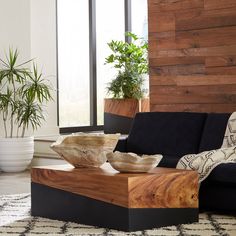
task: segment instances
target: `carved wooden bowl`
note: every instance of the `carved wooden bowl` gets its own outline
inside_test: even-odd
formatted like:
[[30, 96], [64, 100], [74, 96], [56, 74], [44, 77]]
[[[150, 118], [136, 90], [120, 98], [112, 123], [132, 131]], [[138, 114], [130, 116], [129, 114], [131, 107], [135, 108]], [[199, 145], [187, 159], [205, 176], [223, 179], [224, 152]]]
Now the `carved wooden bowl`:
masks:
[[113, 151], [118, 141], [120, 134], [89, 134], [80, 133], [64, 137], [60, 137], [56, 142], [51, 145], [51, 148], [56, 152], [64, 159], [72, 165], [77, 168], [82, 167], [99, 167], [107, 161], [106, 153]]
[[147, 172], [154, 168], [158, 165], [161, 160], [163, 156], [158, 154], [154, 155], [144, 155], [140, 156], [134, 153], [124, 153], [116, 151], [116, 152], [112, 153], [114, 152], [107, 153], [107, 158], [112, 167], [120, 172]]

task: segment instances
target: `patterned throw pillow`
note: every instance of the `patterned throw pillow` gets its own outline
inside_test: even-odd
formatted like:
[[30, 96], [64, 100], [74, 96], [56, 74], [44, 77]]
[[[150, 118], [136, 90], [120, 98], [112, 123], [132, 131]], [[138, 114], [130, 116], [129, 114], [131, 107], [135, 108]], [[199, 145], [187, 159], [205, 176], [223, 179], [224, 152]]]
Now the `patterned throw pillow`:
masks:
[[199, 175], [199, 181], [200, 183], [209, 176], [209, 175], [214, 168], [220, 164], [225, 163], [236, 163], [236, 146], [233, 146], [233, 147], [217, 149], [218, 150], [205, 151], [201, 153], [197, 154], [189, 154], [182, 157], [179, 161], [176, 167], [178, 169], [183, 169], [194, 170], [198, 171]]
[[225, 133], [223, 142], [222, 147], [222, 148], [231, 147], [236, 145], [236, 112], [233, 112], [230, 117], [228, 121]]

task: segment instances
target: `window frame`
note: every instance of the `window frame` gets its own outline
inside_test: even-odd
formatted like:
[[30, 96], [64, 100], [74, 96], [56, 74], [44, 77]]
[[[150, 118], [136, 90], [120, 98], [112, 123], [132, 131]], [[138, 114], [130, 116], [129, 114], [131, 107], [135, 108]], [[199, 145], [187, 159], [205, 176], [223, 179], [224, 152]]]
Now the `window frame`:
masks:
[[[96, 0], [88, 0], [89, 8], [88, 16], [89, 18], [89, 78], [90, 114], [90, 126], [86, 126], [60, 127], [59, 116], [60, 116], [59, 101], [59, 85], [58, 54], [59, 54], [58, 47], [58, 0], [54, 0], [56, 1], [56, 50], [57, 56], [56, 54], [57, 72], [57, 124], [59, 127], [59, 134], [63, 134], [75, 132], [81, 132], [102, 131], [105, 127], [102, 125], [97, 125], [97, 59], [96, 54], [97, 50], [96, 45]], [[132, 31], [131, 12], [131, 0], [124, 0], [124, 23], [125, 21], [124, 33], [128, 31]], [[125, 41], [129, 43], [129, 37], [125, 37]]]

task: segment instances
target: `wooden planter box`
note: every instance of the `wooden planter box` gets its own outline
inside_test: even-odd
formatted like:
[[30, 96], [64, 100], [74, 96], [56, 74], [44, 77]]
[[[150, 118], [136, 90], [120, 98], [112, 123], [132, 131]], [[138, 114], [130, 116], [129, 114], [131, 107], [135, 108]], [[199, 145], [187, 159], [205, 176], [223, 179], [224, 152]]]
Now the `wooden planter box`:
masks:
[[128, 134], [131, 127], [132, 123], [134, 117], [137, 112], [148, 112], [150, 111], [149, 104], [149, 98], [146, 98], [141, 100], [133, 99], [105, 99], [104, 102], [104, 132], [107, 133], [115, 133]]

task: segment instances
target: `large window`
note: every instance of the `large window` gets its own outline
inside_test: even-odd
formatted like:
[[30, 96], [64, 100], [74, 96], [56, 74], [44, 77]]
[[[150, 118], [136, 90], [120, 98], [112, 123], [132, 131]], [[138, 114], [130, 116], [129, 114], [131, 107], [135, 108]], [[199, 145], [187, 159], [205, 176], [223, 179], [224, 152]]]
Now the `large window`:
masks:
[[132, 32], [143, 38], [147, 40], [148, 38], [148, 27], [147, 8], [147, 1], [143, 0], [132, 0], [131, 14], [132, 28]]
[[59, 124], [61, 132], [71, 132], [89, 130], [97, 130], [102, 129], [103, 121], [103, 105], [106, 94], [107, 83], [115, 76], [115, 72], [108, 65], [104, 65], [105, 59], [110, 53], [107, 43], [112, 40], [125, 40], [124, 31], [131, 31], [135, 33], [139, 36], [147, 39], [147, 0], [87, 0], [57, 0], [58, 48], [58, 66]]
[[88, 6], [87, 1], [69, 0], [58, 0], [58, 62], [59, 84], [59, 114], [60, 112], [59, 121], [60, 127], [67, 127], [90, 126], [89, 118], [90, 116], [89, 75], [89, 29]]
[[[98, 124], [101, 125], [103, 124], [103, 108], [104, 98], [106, 94], [106, 90], [107, 84], [115, 75], [115, 71], [109, 66], [104, 65], [105, 58], [109, 55], [110, 51], [107, 45], [107, 43], [114, 39], [120, 40], [124, 40], [125, 23], [124, 14], [124, 2], [120, 0], [99, 0], [99, 5], [97, 2], [96, 11], [96, 27], [97, 35], [96, 33], [97, 39], [97, 109], [97, 116]], [[106, 10], [104, 11], [104, 9], [114, 9], [110, 11]]]

